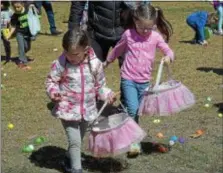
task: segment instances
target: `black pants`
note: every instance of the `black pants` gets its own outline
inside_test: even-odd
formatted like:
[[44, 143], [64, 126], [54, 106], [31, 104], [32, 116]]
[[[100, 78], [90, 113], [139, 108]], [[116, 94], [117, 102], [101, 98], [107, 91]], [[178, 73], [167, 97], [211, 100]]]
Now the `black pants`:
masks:
[[3, 33], [1, 33], [1, 38], [3, 42], [4, 47], [6, 56], [6, 60], [9, 60], [11, 56], [11, 48], [10, 41], [6, 40], [3, 35]]
[[[115, 41], [102, 39], [103, 38], [98, 39], [94, 37], [91, 40], [91, 45], [95, 52], [98, 58], [103, 62], [105, 61], [108, 54], [108, 52], [110, 48], [110, 47], [114, 47], [118, 41], [119, 40]], [[118, 57], [119, 64], [119, 68], [121, 68], [122, 64], [123, 64], [124, 58], [120, 56], [121, 57]], [[123, 104], [123, 99], [122, 92], [120, 96], [120, 100]], [[120, 92], [121, 90], [121, 85], [120, 87]]]
[[[95, 52], [98, 58], [103, 62], [106, 60], [108, 53], [108, 52], [110, 48], [115, 46], [117, 44], [118, 40], [114, 41], [113, 40], [109, 40], [101, 38], [97, 38], [93, 37], [91, 40], [91, 45]], [[118, 57], [119, 63], [119, 67], [121, 68], [123, 62], [123, 58], [122, 57]]]

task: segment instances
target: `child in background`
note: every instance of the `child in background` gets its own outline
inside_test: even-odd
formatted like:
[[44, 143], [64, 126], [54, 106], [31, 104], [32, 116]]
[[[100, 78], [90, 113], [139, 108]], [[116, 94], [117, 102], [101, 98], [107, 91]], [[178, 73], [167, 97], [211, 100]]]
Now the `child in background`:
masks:
[[209, 13], [205, 11], [198, 11], [189, 15], [186, 20], [187, 24], [195, 31], [195, 37], [193, 41], [192, 41], [195, 45], [196, 43], [204, 46], [208, 45], [208, 43], [205, 39], [205, 35], [204, 32], [205, 26], [211, 26], [213, 24], [217, 23], [218, 20], [215, 13]]
[[89, 40], [85, 32], [78, 29], [70, 30], [64, 35], [62, 44], [64, 51], [60, 57], [52, 63], [51, 70], [46, 81], [46, 89], [49, 96], [56, 104], [52, 113], [58, 118], [60, 118], [67, 135], [69, 146], [68, 150], [69, 152], [71, 169], [70, 173], [82, 173], [81, 158], [81, 143], [87, 128], [88, 122], [92, 122], [96, 117], [97, 119], [96, 97], [102, 100], [108, 100], [110, 104], [114, 101], [115, 95], [110, 89], [106, 87], [105, 77], [103, 69], [103, 65], [99, 59], [96, 56], [92, 48], [89, 47]]
[[[104, 64], [105, 67], [112, 63], [115, 59], [121, 55], [125, 56], [123, 64], [121, 68], [121, 90], [123, 97], [124, 104], [130, 116], [138, 122], [138, 109], [143, 96], [144, 91], [150, 84], [152, 73], [152, 69], [155, 58], [156, 49], [159, 48], [165, 55], [164, 59], [165, 63], [169, 64], [173, 60], [174, 56], [173, 52], [163, 38], [158, 32], [154, 31], [154, 26], [156, 25], [160, 32], [165, 36], [168, 42], [172, 32], [172, 28], [169, 22], [164, 18], [162, 10], [159, 8], [155, 8], [149, 4], [138, 6], [133, 12], [133, 23], [127, 26], [132, 26], [132, 28], [126, 30], [123, 34], [121, 39], [110, 53], [107, 58], [106, 62]], [[137, 155], [141, 152], [141, 148], [140, 144], [132, 144], [130, 150], [129, 155]]]
[[222, 30], [223, 24], [223, 1], [220, 2], [220, 0], [214, 0], [212, 3], [214, 7], [214, 8], [217, 12], [218, 13], [218, 17], [219, 21], [218, 19], [218, 24], [217, 26], [218, 30], [214, 32], [215, 34], [219, 35], [223, 35], [223, 28]]
[[12, 4], [14, 11], [14, 13], [11, 18], [11, 24], [12, 28], [11, 29], [8, 38], [7, 36], [7, 40], [11, 38], [14, 33], [16, 34], [17, 43], [18, 43], [19, 60], [18, 64], [17, 64], [20, 69], [26, 70], [30, 70], [32, 68], [26, 64], [33, 59], [28, 59], [26, 55], [26, 53], [30, 50], [31, 46], [31, 34], [29, 29], [28, 22], [27, 18], [28, 8], [25, 7], [25, 3], [21, 1], [13, 1]]
[[4, 49], [5, 47], [6, 58], [6, 62], [9, 62], [11, 57], [11, 50], [10, 41], [7, 40], [7, 34], [5, 33], [9, 32], [10, 27], [10, 23], [11, 17], [13, 13], [11, 9], [10, 8], [10, 2], [8, 1], [2, 1], [1, 4], [1, 40], [3, 41]]

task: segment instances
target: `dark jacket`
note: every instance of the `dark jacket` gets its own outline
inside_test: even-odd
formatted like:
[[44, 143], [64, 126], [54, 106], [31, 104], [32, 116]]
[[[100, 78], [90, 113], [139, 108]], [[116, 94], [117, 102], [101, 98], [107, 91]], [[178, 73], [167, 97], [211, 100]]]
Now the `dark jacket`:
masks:
[[[124, 20], [122, 17], [122, 15], [124, 11], [129, 9], [126, 4], [122, 1], [89, 1], [88, 8], [88, 31], [90, 31], [94, 37], [101, 39], [99, 38], [101, 38], [109, 40], [115, 40], [113, 41], [119, 40], [124, 30], [123, 28], [124, 24]], [[75, 26], [78, 25], [79, 27], [85, 5], [86, 2], [80, 1], [72, 1], [71, 4], [70, 15], [68, 25], [69, 29], [71, 29]]]

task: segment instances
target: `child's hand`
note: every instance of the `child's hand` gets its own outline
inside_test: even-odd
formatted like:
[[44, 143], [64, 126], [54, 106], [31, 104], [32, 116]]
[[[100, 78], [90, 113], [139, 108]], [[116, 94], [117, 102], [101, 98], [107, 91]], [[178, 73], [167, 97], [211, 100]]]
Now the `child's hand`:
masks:
[[51, 99], [52, 99], [53, 102], [60, 102], [62, 99], [62, 97], [60, 93], [54, 93]]
[[170, 57], [166, 56], [162, 58], [164, 59], [163, 60], [166, 65], [169, 65], [171, 61]]
[[106, 61], [104, 62], [103, 63], [103, 68], [107, 68], [109, 64], [109, 63], [110, 62]]
[[113, 104], [116, 100], [116, 96], [118, 95], [112, 92], [113, 93], [109, 94], [108, 98], [108, 102], [109, 104]]

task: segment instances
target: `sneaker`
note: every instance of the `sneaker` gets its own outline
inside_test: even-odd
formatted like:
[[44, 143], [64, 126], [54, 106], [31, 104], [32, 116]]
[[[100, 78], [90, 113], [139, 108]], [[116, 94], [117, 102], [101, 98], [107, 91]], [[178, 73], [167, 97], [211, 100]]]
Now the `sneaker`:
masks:
[[141, 145], [137, 143], [133, 143], [135, 144], [131, 144], [130, 149], [129, 153], [128, 151], [128, 156], [130, 157], [134, 157], [139, 155], [141, 152]]
[[207, 46], [208, 44], [208, 43], [205, 39], [204, 41], [200, 41], [197, 43], [203, 46]]
[[54, 36], [62, 34], [62, 31], [56, 30], [54, 31], [53, 32], [52, 30], [51, 35], [55, 35]]
[[61, 162], [61, 164], [63, 168], [66, 172], [71, 172], [71, 169], [70, 160], [68, 156], [65, 156], [64, 160]]
[[220, 31], [214, 30], [214, 34], [218, 35], [223, 36], [223, 31]]

